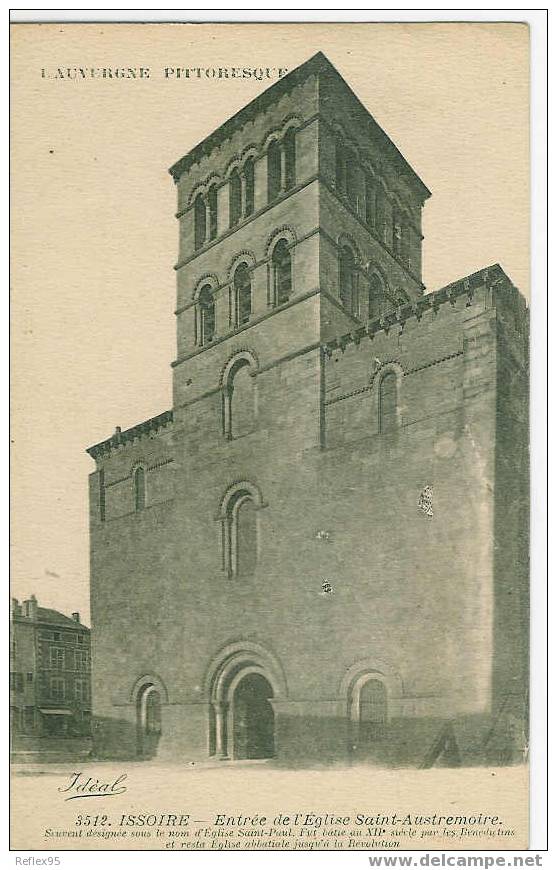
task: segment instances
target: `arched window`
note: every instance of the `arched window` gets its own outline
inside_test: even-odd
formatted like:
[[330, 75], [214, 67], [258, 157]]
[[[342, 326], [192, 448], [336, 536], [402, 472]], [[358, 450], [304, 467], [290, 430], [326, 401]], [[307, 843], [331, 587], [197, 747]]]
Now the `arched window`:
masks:
[[357, 278], [356, 265], [354, 255], [349, 247], [343, 246], [340, 253], [339, 272], [340, 298], [343, 306], [350, 314], [356, 315], [358, 305], [357, 294]]
[[255, 419], [255, 381], [251, 374], [250, 364], [246, 359], [240, 359], [233, 367], [229, 374], [226, 386], [228, 405], [228, 411], [226, 423], [227, 434], [228, 438], [238, 438], [253, 431]]
[[247, 494], [237, 500], [235, 507], [236, 519], [236, 576], [249, 576], [253, 574], [256, 566], [257, 556], [257, 540], [256, 509], [252, 497]]
[[245, 215], [248, 216], [252, 214], [254, 210], [255, 180], [254, 169], [254, 159], [250, 156], [246, 161], [244, 165], [245, 193]]
[[237, 169], [235, 167], [230, 174], [229, 183], [229, 223], [230, 227], [235, 226], [239, 221], [241, 217], [242, 207], [242, 193], [240, 176]]
[[135, 510], [140, 511], [144, 509], [145, 505], [145, 471], [143, 467], [138, 467], [134, 473], [134, 496]]
[[216, 185], [213, 185], [208, 192], [209, 220], [209, 237], [211, 240], [217, 237], [218, 223], [218, 208], [217, 189]]
[[206, 210], [204, 198], [200, 192], [195, 199], [194, 206], [194, 241], [195, 249], [199, 248], [204, 244], [206, 236]]
[[137, 731], [137, 753], [140, 758], [153, 758], [156, 754], [162, 731], [162, 711], [161, 694], [153, 683], [146, 683], [141, 687], [136, 699]]
[[229, 500], [226, 509], [224, 544], [225, 548], [224, 557], [224, 564], [229, 576], [241, 578], [252, 576], [255, 571], [257, 563], [257, 507], [252, 494], [247, 490], [239, 488]]
[[381, 378], [379, 389], [379, 429], [381, 433], [387, 433], [395, 431], [398, 427], [397, 410], [397, 377], [395, 372], [389, 371]]
[[257, 364], [251, 353], [244, 351], [228, 362], [222, 381], [222, 430], [225, 437], [230, 440], [252, 432], [256, 423], [256, 378]]
[[335, 186], [338, 193], [344, 193], [346, 189], [346, 160], [344, 144], [341, 138], [337, 137], [335, 141]]
[[274, 304], [278, 306], [283, 304], [288, 301], [292, 287], [292, 277], [291, 258], [288, 247], [288, 243], [286, 239], [281, 239], [276, 245], [273, 251], [272, 258], [272, 266], [274, 297]]
[[252, 310], [251, 289], [251, 280], [249, 270], [247, 264], [241, 263], [235, 271], [233, 283], [234, 285], [236, 321], [237, 328], [250, 320]]
[[205, 285], [201, 290], [198, 297], [199, 323], [199, 344], [204, 345], [209, 343], [213, 340], [215, 333], [215, 302], [212, 289], [210, 285]]
[[268, 201], [271, 202], [279, 195], [281, 188], [281, 151], [277, 140], [272, 140], [268, 147], [267, 156], [267, 179]]
[[374, 228], [376, 224], [376, 192], [375, 185], [371, 176], [367, 175], [365, 179], [365, 219], [366, 223], [369, 227]]
[[283, 145], [285, 153], [285, 189], [289, 189], [295, 185], [296, 181], [296, 134], [294, 128], [290, 128], [285, 135]]

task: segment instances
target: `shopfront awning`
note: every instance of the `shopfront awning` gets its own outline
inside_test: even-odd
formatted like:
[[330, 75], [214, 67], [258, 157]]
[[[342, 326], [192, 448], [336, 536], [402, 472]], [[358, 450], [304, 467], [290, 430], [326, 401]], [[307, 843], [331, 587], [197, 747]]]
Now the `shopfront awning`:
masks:
[[69, 716], [73, 715], [71, 710], [67, 709], [49, 708], [40, 708], [40, 713], [47, 715], [62, 715]]

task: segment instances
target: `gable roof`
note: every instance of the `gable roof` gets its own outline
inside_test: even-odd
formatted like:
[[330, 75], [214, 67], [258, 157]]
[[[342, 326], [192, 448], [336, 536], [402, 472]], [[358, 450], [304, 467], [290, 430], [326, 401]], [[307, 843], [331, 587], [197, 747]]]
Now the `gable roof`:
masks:
[[71, 628], [89, 633], [89, 627], [54, 609], [38, 606], [37, 611], [36, 618], [32, 618], [21, 612], [12, 615], [13, 620], [19, 622], [31, 625], [46, 624], [61, 627], [66, 629]]
[[67, 627], [78, 628], [87, 631], [89, 631], [88, 627], [77, 621], [54, 609], [41, 607], [37, 607], [37, 622], [42, 622], [63, 627]]

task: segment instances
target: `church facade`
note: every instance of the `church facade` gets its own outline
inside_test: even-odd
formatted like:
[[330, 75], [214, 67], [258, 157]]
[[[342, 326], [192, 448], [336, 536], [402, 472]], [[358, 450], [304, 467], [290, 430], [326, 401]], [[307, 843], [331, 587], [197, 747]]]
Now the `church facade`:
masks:
[[494, 264], [427, 295], [421, 279], [421, 215], [429, 190], [325, 57], [320, 53], [269, 88], [170, 168], [178, 197], [177, 338], [172, 409], [88, 448], [96, 467], [90, 477], [92, 652], [95, 743], [98, 755], [172, 758], [178, 762], [272, 757], [284, 764], [351, 762], [420, 766], [518, 761], [527, 745], [528, 629], [528, 311], [523, 298], [500, 267]]

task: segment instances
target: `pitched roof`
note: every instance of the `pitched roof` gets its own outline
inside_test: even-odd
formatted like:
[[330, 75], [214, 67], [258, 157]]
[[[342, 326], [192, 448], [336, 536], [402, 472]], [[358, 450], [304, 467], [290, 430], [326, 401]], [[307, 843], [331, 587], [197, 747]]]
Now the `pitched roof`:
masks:
[[37, 610], [37, 622], [41, 622], [66, 627], [79, 628], [89, 632], [89, 628], [73, 619], [58, 611], [50, 608], [38, 607]]
[[367, 116], [375, 134], [383, 146], [387, 147], [395, 159], [400, 162], [419, 186], [425, 199], [432, 194], [389, 137], [376, 121], [328, 58], [320, 51], [280, 79], [260, 94], [206, 137], [168, 170], [176, 183], [180, 176], [203, 157], [207, 155], [246, 123], [254, 115], [282, 95], [292, 89], [312, 74], [325, 73], [330, 74], [339, 79]]

